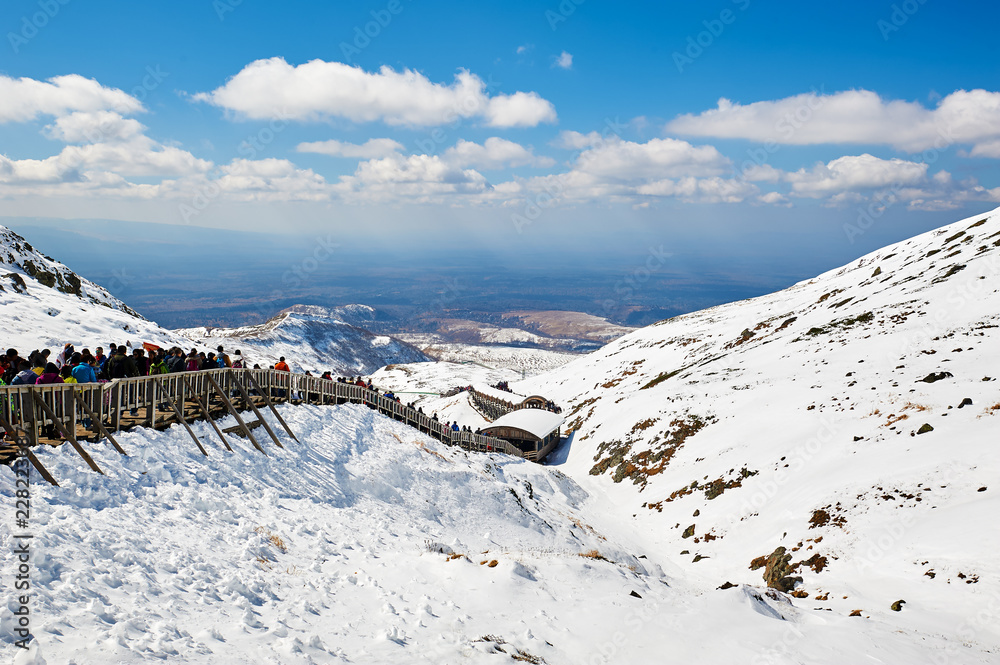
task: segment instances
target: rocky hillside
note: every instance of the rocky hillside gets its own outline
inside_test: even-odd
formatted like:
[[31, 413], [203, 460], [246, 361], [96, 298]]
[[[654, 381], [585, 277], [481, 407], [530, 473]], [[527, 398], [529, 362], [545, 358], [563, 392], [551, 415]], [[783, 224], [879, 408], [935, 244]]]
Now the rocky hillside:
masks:
[[667, 320], [625, 336], [589, 356], [514, 386], [519, 393], [541, 393], [563, 404], [575, 436], [562, 469], [605, 494], [622, 519], [647, 536], [685, 572], [713, 586], [738, 583], [766, 584], [791, 594], [799, 606], [885, 621], [911, 634], [957, 631], [965, 622], [965, 649], [999, 644], [995, 618], [1000, 589], [1000, 532], [991, 526], [1000, 506], [1000, 380], [1000, 212], [992, 211], [885, 248], [784, 291]]
[[56, 351], [68, 340], [78, 347], [104, 345], [111, 341], [119, 343], [148, 341], [163, 345], [176, 343], [182, 339], [143, 317], [102, 287], [79, 276], [65, 265], [41, 253], [23, 238], [5, 227], [0, 226], [0, 318], [4, 322], [1, 345], [16, 348], [24, 354], [35, 348], [49, 347]]

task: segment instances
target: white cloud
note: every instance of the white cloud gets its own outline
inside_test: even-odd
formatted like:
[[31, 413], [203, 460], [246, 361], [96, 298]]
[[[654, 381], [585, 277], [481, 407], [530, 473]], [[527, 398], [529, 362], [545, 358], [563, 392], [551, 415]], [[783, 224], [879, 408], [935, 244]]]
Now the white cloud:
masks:
[[825, 164], [818, 164], [809, 170], [804, 169], [791, 173], [785, 174], [784, 179], [791, 184], [792, 193], [798, 196], [817, 198], [827, 197], [842, 192], [881, 188], [890, 186], [913, 185], [927, 181], [927, 164], [896, 159], [885, 160], [867, 154], [840, 157]]
[[143, 134], [146, 127], [134, 119], [128, 119], [114, 111], [97, 111], [95, 112], [75, 112], [68, 115], [56, 118], [55, 122], [45, 128], [44, 133], [50, 138], [69, 143], [99, 143], [110, 141], [128, 140]]
[[684, 177], [675, 180], [665, 179], [637, 187], [636, 192], [641, 195], [647, 195], [661, 197], [676, 197], [688, 202], [709, 203], [716, 203], [723, 202], [730, 203], [741, 202], [756, 195], [758, 191], [756, 187], [749, 183], [733, 179], [725, 179], [717, 177], [705, 178]]
[[[654, 180], [690, 176], [718, 176], [731, 169], [731, 161], [711, 146], [695, 146], [685, 141], [674, 139], [652, 139], [645, 143], [637, 143], [613, 138], [605, 139], [580, 154], [573, 169], [611, 180], [625, 181], [640, 179]], [[590, 140], [593, 135], [587, 135], [585, 139]]]
[[441, 202], [457, 195], [476, 195], [487, 191], [490, 187], [484, 176], [474, 170], [459, 168], [448, 163], [439, 156], [425, 155], [412, 155], [408, 157], [396, 155], [362, 162], [353, 175], [341, 177], [341, 182], [333, 188], [343, 199], [354, 202], [389, 202], [401, 200], [418, 203]]
[[102, 86], [96, 81], [75, 74], [55, 77], [43, 82], [28, 78], [14, 79], [0, 74], [0, 123], [32, 121], [40, 116], [60, 116], [76, 111], [92, 111], [111, 110], [125, 114], [141, 112], [143, 108], [141, 102], [120, 90]]
[[771, 101], [762, 101], [744, 105], [720, 98], [717, 108], [697, 114], [682, 115], [667, 124], [667, 130], [683, 135], [749, 139], [754, 141], [801, 145], [818, 144], [862, 144], [887, 145], [912, 153], [934, 148], [940, 149], [956, 143], [974, 145], [973, 156], [998, 156], [1000, 136], [1000, 93], [978, 89], [957, 91], [940, 100], [936, 108], [929, 109], [918, 103], [898, 100], [885, 100], [873, 91], [855, 90], [830, 94], [808, 93]]
[[560, 55], [556, 57], [553, 66], [567, 70], [572, 68], [573, 60], [573, 55], [563, 50]]
[[316, 153], [339, 157], [370, 159], [388, 156], [392, 154], [404, 151], [404, 145], [394, 140], [386, 138], [375, 138], [367, 141], [363, 144], [355, 144], [333, 140], [300, 143], [295, 150], [301, 153]]
[[524, 44], [517, 47], [515, 52], [519, 55], [522, 55], [530, 51], [534, 48], [534, 44]]
[[606, 140], [601, 134], [596, 131], [592, 131], [587, 134], [583, 134], [575, 131], [562, 131], [557, 139], [551, 144], [557, 147], [574, 150], [579, 150], [599, 145]]
[[760, 192], [754, 185], [745, 181], [720, 177], [731, 169], [731, 162], [711, 146], [694, 146], [678, 139], [653, 139], [645, 143], [624, 141], [615, 136], [606, 138], [595, 132], [588, 134], [563, 132], [557, 143], [562, 146], [583, 149], [569, 172], [515, 181], [516, 188], [502, 182], [493, 189], [513, 198], [535, 194], [555, 201], [642, 204], [645, 199], [669, 197], [691, 202], [739, 202], [756, 196]]
[[482, 144], [460, 139], [454, 146], [445, 151], [442, 156], [444, 161], [459, 167], [471, 166], [487, 170], [521, 166], [549, 167], [554, 165], [555, 161], [550, 158], [535, 156], [531, 150], [517, 143], [496, 137], [490, 137]]
[[432, 82], [421, 73], [409, 69], [398, 72], [385, 65], [375, 74], [341, 63], [316, 60], [297, 66], [290, 65], [281, 57], [252, 62], [223, 85], [212, 92], [195, 94], [193, 99], [207, 102], [252, 119], [279, 118], [306, 121], [342, 118], [357, 122], [380, 121], [390, 125], [421, 126], [439, 126], [464, 118], [484, 118], [489, 125], [499, 127], [532, 126], [557, 120], [554, 106], [533, 92], [517, 92], [512, 95], [491, 95], [486, 82], [466, 70], [459, 71], [451, 85]]

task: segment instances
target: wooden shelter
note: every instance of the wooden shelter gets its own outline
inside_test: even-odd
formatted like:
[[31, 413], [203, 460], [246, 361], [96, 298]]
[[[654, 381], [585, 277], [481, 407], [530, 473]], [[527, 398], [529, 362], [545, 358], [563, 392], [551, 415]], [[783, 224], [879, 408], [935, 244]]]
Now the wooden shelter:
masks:
[[525, 458], [535, 461], [541, 461], [558, 445], [560, 438], [560, 429], [564, 421], [562, 416], [547, 410], [538, 408], [522, 408], [510, 412], [493, 421], [489, 426], [481, 430], [482, 434], [508, 441], [519, 449]]

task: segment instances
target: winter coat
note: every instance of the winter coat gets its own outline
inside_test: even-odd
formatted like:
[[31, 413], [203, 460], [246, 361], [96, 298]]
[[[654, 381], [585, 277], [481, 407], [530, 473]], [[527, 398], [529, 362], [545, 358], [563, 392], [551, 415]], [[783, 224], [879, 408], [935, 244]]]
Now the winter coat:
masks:
[[97, 377], [93, 368], [89, 365], [85, 363], [80, 363], [72, 369], [72, 377], [79, 383], [97, 383]]
[[35, 372], [29, 369], [30, 370], [25, 370], [17, 374], [11, 382], [11, 385], [33, 385], [37, 383], [39, 377]]
[[44, 373], [37, 379], [36, 383], [37, 385], [50, 384], [60, 384], [64, 383], [62, 377], [57, 373]]
[[139, 373], [132, 358], [121, 353], [117, 353], [108, 359], [105, 365], [105, 370], [109, 378], [113, 379], [116, 378], [137, 377]]
[[170, 371], [167, 365], [164, 361], [158, 361], [151, 364], [149, 371], [149, 375], [166, 374]]
[[280, 361], [274, 365], [274, 370], [279, 371], [289, 372], [290, 370], [288, 365], [284, 361]]

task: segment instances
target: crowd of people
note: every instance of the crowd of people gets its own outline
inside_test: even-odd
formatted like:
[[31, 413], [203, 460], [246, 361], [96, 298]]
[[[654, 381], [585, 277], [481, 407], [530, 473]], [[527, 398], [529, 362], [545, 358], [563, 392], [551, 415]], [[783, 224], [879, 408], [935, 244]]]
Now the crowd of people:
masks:
[[[0, 385], [39, 385], [69, 383], [101, 383], [117, 379], [224, 368], [251, 368], [240, 349], [229, 355], [220, 344], [215, 351], [200, 351], [194, 348], [187, 352], [179, 347], [165, 349], [151, 343], [143, 343], [141, 348], [133, 348], [130, 341], [123, 345], [112, 342], [108, 344], [108, 353], [103, 346], [96, 346], [93, 352], [87, 347], [77, 351], [72, 343], [66, 343], [61, 351], [53, 357], [51, 349], [34, 350], [24, 358], [16, 348], [9, 348], [0, 359]], [[370, 379], [366, 381], [361, 377], [335, 377], [327, 370], [320, 378], [378, 391]], [[480, 430], [449, 421], [444, 425], [452, 431], [480, 434]], [[290, 368], [283, 355], [270, 369], [289, 372]], [[384, 391], [383, 396], [401, 404], [400, 398], [390, 391]], [[423, 415], [423, 409], [411, 402], [405, 405]], [[435, 412], [430, 419], [438, 423], [438, 416]], [[260, 364], [253, 364], [251, 369], [261, 369]], [[457, 389], [472, 391], [472, 386]], [[307, 370], [304, 375], [313, 376]]]
[[[122, 345], [113, 342], [108, 345], [108, 352], [100, 345], [92, 352], [88, 347], [77, 351], [72, 343], [66, 343], [61, 351], [53, 357], [51, 349], [34, 350], [24, 358], [17, 349], [9, 348], [0, 359], [0, 385], [30, 385], [66, 383], [94, 383], [117, 379], [209, 369], [250, 367], [239, 349], [231, 357], [220, 344], [215, 351], [199, 351], [193, 347], [188, 353], [179, 347], [166, 349], [145, 342], [141, 348], [132, 348], [130, 342]], [[284, 357], [275, 367], [284, 363]], [[252, 367], [259, 369], [259, 364]], [[283, 368], [288, 371], [286, 363]]]

